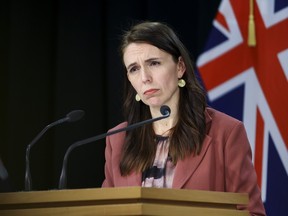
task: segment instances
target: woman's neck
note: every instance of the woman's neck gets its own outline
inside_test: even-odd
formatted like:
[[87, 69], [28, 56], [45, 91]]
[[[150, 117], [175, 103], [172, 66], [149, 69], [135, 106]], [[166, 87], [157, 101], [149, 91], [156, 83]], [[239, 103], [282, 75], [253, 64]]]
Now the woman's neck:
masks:
[[[156, 120], [153, 124], [153, 127], [155, 134], [160, 135], [169, 135], [170, 129], [174, 127], [176, 125], [178, 118], [177, 112], [175, 108], [171, 107], [170, 106], [171, 111], [170, 116], [167, 118], [157, 121]], [[151, 111], [151, 114], [153, 118], [157, 117], [161, 115], [160, 111], [157, 112], [159, 113], [152, 113], [152, 109]]]

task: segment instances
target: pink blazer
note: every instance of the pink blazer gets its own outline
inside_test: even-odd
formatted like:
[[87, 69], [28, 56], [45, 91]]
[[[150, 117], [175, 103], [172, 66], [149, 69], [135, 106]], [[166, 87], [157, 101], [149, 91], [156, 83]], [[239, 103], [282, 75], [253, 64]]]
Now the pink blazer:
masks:
[[[249, 202], [248, 209], [251, 215], [265, 215], [265, 210], [261, 198], [261, 194], [258, 186], [256, 173], [252, 163], [252, 159], [250, 145], [243, 124], [239, 121], [225, 114], [208, 107], [206, 111], [207, 133], [203, 145], [201, 153], [195, 156], [191, 155], [183, 160], [177, 162], [173, 181], [172, 188], [181, 189], [179, 188], [188, 189], [230, 192], [244, 192], [249, 194]], [[102, 187], [116, 187], [141, 186], [141, 181], [142, 173], [133, 172], [128, 176], [121, 176], [119, 168], [119, 164], [121, 155], [121, 151], [125, 137], [125, 132], [107, 136], [106, 143], [105, 156], [106, 160], [105, 167], [105, 178]], [[127, 126], [127, 123], [122, 123], [111, 130], [118, 129]], [[239, 206], [239, 209], [244, 208]]]

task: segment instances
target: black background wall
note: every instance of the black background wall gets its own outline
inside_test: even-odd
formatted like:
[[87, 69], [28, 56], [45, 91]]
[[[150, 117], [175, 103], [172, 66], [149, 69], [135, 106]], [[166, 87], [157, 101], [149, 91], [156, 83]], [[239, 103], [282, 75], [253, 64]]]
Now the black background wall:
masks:
[[[1, 98], [0, 115], [0, 155], [10, 175], [11, 180], [17, 190], [24, 190], [25, 154], [26, 147], [39, 132], [48, 124], [63, 117], [73, 109], [82, 109], [86, 112], [85, 119], [79, 122], [57, 126], [48, 131], [31, 150], [31, 168], [33, 183], [33, 190], [43, 190], [57, 188], [62, 162], [65, 152], [70, 145], [76, 141], [103, 133], [123, 120], [121, 113], [123, 73], [118, 53], [119, 38], [123, 30], [135, 21], [140, 20], [165, 21], [173, 27], [196, 60], [206, 40], [220, 1], [198, 0], [191, 1], [181, 0], [176, 1], [168, 0], [140, 0], [136, 1], [126, 0], [84, 0], [80, 1], [72, 0], [9, 0], [1, 0], [0, 12], [0, 94]], [[74, 150], [68, 159], [68, 188], [100, 187], [104, 177], [104, 157], [105, 139], [81, 147]]]

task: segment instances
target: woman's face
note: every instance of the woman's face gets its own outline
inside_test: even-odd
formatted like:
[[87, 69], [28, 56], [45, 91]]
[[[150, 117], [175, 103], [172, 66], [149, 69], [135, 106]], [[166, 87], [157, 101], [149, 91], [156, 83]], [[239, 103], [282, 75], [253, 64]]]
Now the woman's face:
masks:
[[126, 48], [124, 52], [123, 58], [124, 62], [127, 72], [128, 79], [140, 97], [143, 102], [148, 106], [158, 108], [164, 104], [168, 105], [178, 105], [179, 95], [178, 78], [181, 78], [185, 71], [185, 64], [180, 57], [176, 64], [172, 57], [169, 53], [165, 52], [154, 46], [146, 43], [130, 43]]

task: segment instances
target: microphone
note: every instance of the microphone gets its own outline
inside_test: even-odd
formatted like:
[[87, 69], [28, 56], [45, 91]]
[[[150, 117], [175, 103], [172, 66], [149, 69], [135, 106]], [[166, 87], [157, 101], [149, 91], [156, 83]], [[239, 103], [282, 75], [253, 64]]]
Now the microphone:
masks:
[[30, 150], [33, 145], [40, 139], [47, 130], [57, 125], [67, 122], [74, 122], [80, 120], [85, 114], [86, 113], [82, 110], [74, 110], [67, 114], [66, 117], [65, 117], [54, 122], [46, 126], [31, 142], [27, 147], [26, 150], [26, 161], [25, 180], [25, 189], [26, 191], [30, 191], [32, 188], [32, 183], [30, 167], [30, 160], [29, 162], [30, 154]]
[[59, 181], [59, 189], [66, 189], [67, 181], [67, 173], [66, 175], [68, 157], [71, 151], [77, 147], [99, 140], [106, 137], [107, 136], [118, 133], [124, 131], [128, 131], [153, 122], [169, 117], [171, 112], [170, 108], [166, 105], [162, 105], [160, 109], [162, 116], [146, 120], [130, 125], [126, 127], [115, 130], [110, 131], [106, 133], [82, 140], [76, 142], [69, 147], [65, 154], [62, 166], [62, 169]]
[[8, 179], [8, 173], [0, 157], [0, 180], [4, 180]]

